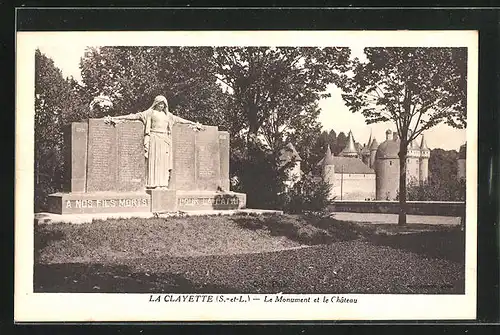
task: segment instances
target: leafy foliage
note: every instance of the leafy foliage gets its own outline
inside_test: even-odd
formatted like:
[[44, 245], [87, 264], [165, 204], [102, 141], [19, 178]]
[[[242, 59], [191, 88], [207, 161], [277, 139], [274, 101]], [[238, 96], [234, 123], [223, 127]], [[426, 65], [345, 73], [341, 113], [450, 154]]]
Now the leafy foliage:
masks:
[[408, 200], [413, 201], [465, 201], [466, 193], [466, 184], [464, 180], [451, 180], [444, 182], [443, 180], [436, 178], [430, 178], [426, 183], [420, 184], [414, 180], [410, 181], [407, 191]]
[[307, 126], [312, 122], [313, 129], [318, 125], [315, 121], [318, 114], [317, 101], [329, 95], [323, 93], [329, 84], [337, 82], [340, 78], [340, 73], [347, 70], [347, 65], [350, 52], [348, 48], [299, 48], [283, 47], [279, 48], [263, 47], [221, 47], [215, 49], [215, 59], [217, 66], [217, 74], [220, 80], [232, 90], [232, 97], [235, 102], [236, 112], [244, 121], [244, 126], [249, 134], [261, 134], [265, 139], [267, 145], [273, 150], [279, 150], [289, 133], [300, 132], [303, 126]]
[[74, 121], [79, 110], [80, 102], [74, 80], [64, 78], [61, 71], [55, 66], [53, 60], [47, 57], [37, 49], [35, 53], [35, 176], [35, 212], [44, 209], [46, 205], [46, 196], [51, 193], [62, 190], [63, 184], [64, 166], [63, 151], [62, 126], [68, 122]]
[[[83, 91], [88, 101], [100, 94], [108, 96], [112, 99], [115, 107], [113, 114], [133, 113], [147, 109], [156, 95], [163, 95], [167, 97], [170, 109], [179, 116], [197, 121], [205, 124], [218, 125], [229, 131], [231, 122], [230, 115], [226, 114], [227, 98], [214, 75], [214, 69], [212, 59], [213, 49], [208, 47], [103, 47], [98, 49], [88, 49], [81, 61], [81, 68], [84, 87]], [[92, 117], [101, 117], [105, 115], [88, 115]]]
[[253, 155], [251, 156], [243, 154], [232, 161], [233, 173], [237, 176], [237, 183], [232, 185], [233, 190], [247, 193], [247, 206], [250, 208], [264, 208], [271, 209], [282, 208], [283, 204], [283, 199], [282, 195], [285, 191], [285, 181], [288, 177], [286, 172], [292, 166], [292, 161], [280, 167], [279, 157], [272, 152], [263, 148], [252, 149]]
[[321, 178], [314, 178], [311, 174], [307, 174], [288, 191], [286, 195], [285, 210], [290, 213], [303, 213], [307, 212], [323, 214], [326, 213], [328, 206], [332, 204], [333, 200], [330, 197], [331, 185]]
[[434, 179], [439, 179], [445, 182], [449, 181], [453, 181], [457, 179], [457, 161], [458, 155], [457, 151], [453, 150], [434, 149], [430, 151], [429, 166], [429, 176]]
[[407, 192], [408, 196], [408, 200], [421, 201], [429, 200], [438, 201], [465, 201], [466, 189], [465, 181], [457, 179], [457, 152], [454, 150], [446, 151], [442, 149], [435, 149], [431, 151], [429, 162], [429, 180], [425, 183], [421, 185], [415, 180], [410, 181]]

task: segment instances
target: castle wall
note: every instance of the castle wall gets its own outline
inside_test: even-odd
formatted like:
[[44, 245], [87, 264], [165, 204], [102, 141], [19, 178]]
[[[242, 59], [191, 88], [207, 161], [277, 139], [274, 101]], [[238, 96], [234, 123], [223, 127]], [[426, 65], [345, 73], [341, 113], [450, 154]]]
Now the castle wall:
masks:
[[429, 159], [425, 158], [424, 158], [420, 160], [420, 181], [422, 182], [426, 182], [428, 179], [428, 163]]
[[327, 165], [323, 167], [323, 177], [325, 182], [332, 186], [330, 190], [330, 199], [333, 199], [335, 196], [334, 185], [335, 187], [335, 177], [334, 166], [332, 165]]
[[371, 150], [370, 152], [369, 167], [373, 169], [375, 164], [376, 158], [376, 150]]
[[376, 179], [375, 174], [353, 174], [343, 173], [345, 174], [335, 173], [330, 183], [332, 186], [331, 192], [332, 198], [336, 196], [336, 200], [358, 200], [375, 199]]
[[406, 168], [407, 174], [407, 183], [412, 181], [416, 183], [419, 183], [420, 177], [420, 165], [419, 158], [414, 157], [410, 157], [408, 158], [407, 159], [407, 170]]

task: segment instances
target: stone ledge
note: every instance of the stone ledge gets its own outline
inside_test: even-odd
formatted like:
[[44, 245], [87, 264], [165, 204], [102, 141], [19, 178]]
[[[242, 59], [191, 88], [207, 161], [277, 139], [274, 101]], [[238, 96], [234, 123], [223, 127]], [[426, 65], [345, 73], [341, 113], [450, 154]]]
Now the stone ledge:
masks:
[[242, 214], [267, 215], [282, 215], [284, 211], [274, 210], [250, 209], [238, 209], [236, 210], [198, 210], [190, 211], [168, 212], [161, 213], [143, 212], [102, 213], [74, 214], [58, 214], [42, 212], [43, 213], [35, 213], [34, 220], [36, 224], [47, 224], [64, 223], [77, 224], [90, 223], [94, 220], [121, 219], [142, 218], [153, 218], [157, 217], [161, 218], [195, 216], [207, 216], [230, 215]]

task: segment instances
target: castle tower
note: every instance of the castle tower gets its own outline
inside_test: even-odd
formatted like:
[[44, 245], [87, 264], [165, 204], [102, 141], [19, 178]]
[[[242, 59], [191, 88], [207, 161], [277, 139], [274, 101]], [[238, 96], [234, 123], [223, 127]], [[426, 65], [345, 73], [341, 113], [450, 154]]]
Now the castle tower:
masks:
[[352, 131], [349, 131], [346, 147], [344, 148], [340, 154], [340, 156], [349, 157], [353, 157], [357, 158], [359, 155], [354, 142]]
[[[421, 164], [421, 152], [420, 147], [415, 140], [411, 140], [408, 144], [406, 168], [407, 174], [406, 173], [407, 179], [407, 183], [409, 182], [420, 183], [421, 178], [420, 174], [421, 174], [420, 168]], [[412, 132], [409, 130], [408, 138], [412, 137]]]
[[376, 200], [393, 200], [396, 198], [399, 186], [399, 140], [396, 133], [394, 133], [390, 130], [386, 130], [386, 140], [379, 145], [375, 155], [375, 164], [374, 164], [376, 175]]
[[422, 183], [427, 182], [428, 178], [428, 163], [430, 156], [430, 150], [427, 145], [423, 133], [422, 136], [420, 147], [420, 164], [419, 168], [420, 172], [419, 177], [419, 182]]
[[461, 146], [460, 147], [458, 155], [457, 164], [457, 178], [460, 179], [465, 179], [466, 177], [466, 143]]
[[379, 145], [378, 144], [377, 140], [374, 138], [369, 148], [370, 153], [369, 166], [370, 168], [374, 168], [376, 157], [376, 153]]
[[364, 163], [368, 166], [371, 167], [371, 161], [370, 148], [372, 140], [372, 135], [370, 132], [370, 138], [369, 136], [368, 144], [363, 145], [363, 147], [361, 151], [361, 155], [363, 163]]

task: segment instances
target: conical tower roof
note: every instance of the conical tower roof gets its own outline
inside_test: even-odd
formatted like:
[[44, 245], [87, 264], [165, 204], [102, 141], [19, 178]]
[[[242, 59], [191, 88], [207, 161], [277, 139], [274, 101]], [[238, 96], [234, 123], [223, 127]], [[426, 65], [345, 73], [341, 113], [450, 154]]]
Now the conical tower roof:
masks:
[[352, 131], [349, 131], [347, 143], [345, 148], [342, 150], [341, 155], [344, 156], [357, 156], [358, 154], [354, 141]]
[[429, 150], [429, 149], [426, 143], [425, 138], [423, 133], [422, 136], [420, 147], [421, 150]]
[[374, 150], [378, 150], [377, 149], [379, 145], [376, 139], [377, 138], [374, 138], [370, 146], [370, 151]]
[[321, 165], [325, 166], [326, 165], [334, 165], [334, 157], [332, 153], [331, 152], [330, 145], [327, 145], [327, 150], [326, 150], [324, 158], [320, 161]]
[[367, 148], [370, 148], [371, 147], [372, 137], [372, 130], [370, 130], [370, 134], [369, 139], [367, 144]]

